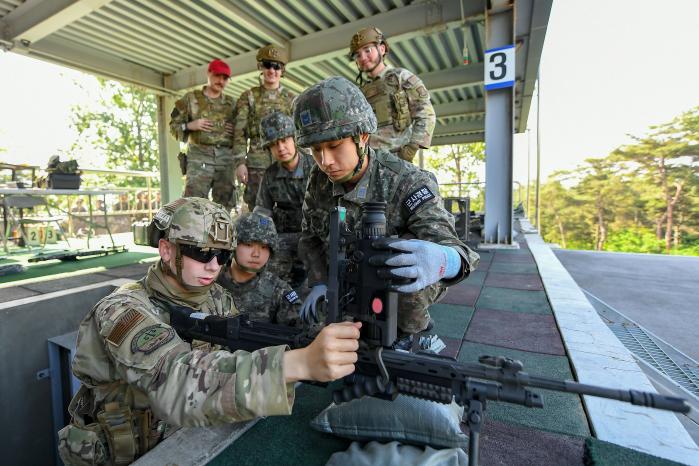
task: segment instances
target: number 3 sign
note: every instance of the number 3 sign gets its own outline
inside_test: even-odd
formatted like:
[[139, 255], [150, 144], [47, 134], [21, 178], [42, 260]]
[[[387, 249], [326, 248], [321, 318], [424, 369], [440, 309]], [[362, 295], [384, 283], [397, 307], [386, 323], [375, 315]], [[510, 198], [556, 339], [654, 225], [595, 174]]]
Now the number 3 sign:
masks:
[[515, 45], [509, 45], [502, 47], [486, 50], [484, 55], [485, 61], [485, 71], [484, 84], [486, 90], [490, 90], [508, 87], [513, 87], [515, 78]]

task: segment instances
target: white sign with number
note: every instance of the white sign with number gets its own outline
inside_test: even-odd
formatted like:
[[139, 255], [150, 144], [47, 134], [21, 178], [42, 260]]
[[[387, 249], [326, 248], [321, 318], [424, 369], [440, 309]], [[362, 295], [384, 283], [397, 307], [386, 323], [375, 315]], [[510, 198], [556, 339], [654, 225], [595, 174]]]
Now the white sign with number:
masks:
[[515, 80], [515, 45], [509, 45], [502, 47], [486, 50], [484, 55], [485, 69], [484, 85], [486, 90], [490, 90], [508, 87], [513, 87]]

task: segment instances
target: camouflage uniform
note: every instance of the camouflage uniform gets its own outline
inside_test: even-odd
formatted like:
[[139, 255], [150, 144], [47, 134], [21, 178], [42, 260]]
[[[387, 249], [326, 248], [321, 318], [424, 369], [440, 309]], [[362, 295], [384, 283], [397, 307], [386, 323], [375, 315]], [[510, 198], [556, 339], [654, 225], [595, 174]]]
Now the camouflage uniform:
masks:
[[[309, 275], [309, 285], [327, 283], [329, 219], [331, 209], [337, 205], [347, 208], [347, 225], [357, 231], [360, 225], [360, 205], [368, 201], [386, 201], [387, 235], [396, 235], [408, 239], [415, 238], [453, 247], [462, 257], [462, 273], [449, 280], [444, 280], [419, 292], [399, 295], [399, 328], [408, 333], [415, 333], [425, 329], [429, 322], [428, 306], [437, 299], [445, 287], [462, 281], [478, 263], [478, 255], [469, 249], [456, 235], [452, 215], [444, 209], [436, 181], [431, 174], [385, 151], [368, 149], [368, 166], [362, 177], [352, 189], [348, 190], [344, 184], [334, 184], [317, 166], [312, 170], [304, 200], [301, 238], [299, 244], [299, 255], [305, 262]], [[346, 137], [357, 137], [355, 133], [369, 133], [376, 129], [376, 123], [365, 99], [356, 87], [344, 78], [330, 78], [310, 88], [299, 99], [294, 110], [294, 116], [299, 144], [305, 146], [326, 140], [334, 140]]]
[[[359, 76], [362, 91], [377, 117], [377, 131], [370, 136], [370, 146], [375, 149], [385, 149], [408, 161], [412, 161], [418, 148], [429, 148], [436, 123], [436, 116], [428, 91], [418, 76], [408, 70], [386, 64], [381, 73], [373, 78], [362, 72]], [[388, 44], [380, 31], [375, 28], [365, 28], [353, 36], [350, 45], [350, 57], [360, 48], [372, 43], [383, 43], [386, 47], [386, 55], [389, 50]]]
[[[294, 171], [289, 171], [279, 162], [275, 162], [267, 168], [259, 188], [256, 201], [256, 207], [262, 207], [272, 212], [272, 217], [276, 227], [280, 244], [269, 264], [269, 270], [288, 282], [293, 282], [294, 286], [298, 286], [305, 276], [303, 266], [298, 257], [298, 243], [301, 229], [302, 207], [305, 190], [311, 169], [315, 166], [312, 157], [304, 150], [297, 150], [298, 164]], [[277, 140], [294, 135], [293, 121], [290, 117], [279, 112], [275, 112], [262, 119], [261, 130], [264, 148], [268, 146]]]
[[300, 321], [298, 312], [301, 304], [301, 300], [295, 291], [283, 280], [267, 270], [263, 270], [252, 279], [243, 283], [236, 282], [230, 274], [228, 267], [219, 277], [218, 283], [229, 291], [239, 312], [249, 314], [251, 320], [283, 324], [291, 326], [300, 326]]
[[[259, 185], [265, 170], [273, 161], [268, 151], [264, 150], [259, 132], [260, 120], [266, 115], [274, 111], [279, 111], [290, 115], [293, 101], [296, 95], [280, 85], [279, 88], [270, 90], [261, 85], [244, 91], [239, 97], [236, 108], [236, 115], [233, 142], [235, 163], [236, 167], [244, 163], [248, 170], [248, 180], [244, 194], [244, 201], [248, 204], [249, 210], [253, 209]], [[268, 53], [262, 53], [266, 50], [274, 52], [276, 48], [268, 46], [258, 52], [258, 63], [263, 58], [267, 58]], [[284, 51], [274, 61], [286, 64], [286, 56]]]
[[[235, 102], [232, 97], [224, 95], [212, 100], [203, 93], [206, 86], [200, 90], [190, 92], [177, 101], [171, 114], [170, 129], [173, 136], [179, 141], [188, 142], [186, 182], [184, 196], [208, 198], [208, 193], [211, 188], [213, 201], [220, 204], [230, 211], [237, 205], [235, 187], [235, 170], [233, 164], [232, 137], [225, 131], [225, 123], [233, 123], [234, 119]], [[204, 118], [213, 121], [213, 129], [209, 132], [187, 130], [185, 124], [200, 118]]]
[[[270, 347], [250, 353], [242, 351], [228, 352], [201, 342], [184, 343], [169, 324], [169, 304], [190, 307], [204, 313], [223, 316], [237, 314], [230, 295], [216, 283], [203, 287], [189, 287], [187, 292], [173, 286], [166, 278], [174, 274], [162, 261], [152, 267], [141, 281], [123, 286], [99, 302], [81, 322], [72, 370], [83, 385], [69, 405], [72, 422], [58, 433], [60, 455], [65, 464], [127, 464], [153, 448], [161, 439], [168, 426], [203, 426], [243, 420], [265, 415], [290, 414], [294, 398], [293, 384], [286, 384], [282, 365], [285, 346]], [[166, 224], [164, 236], [177, 245], [184, 244], [230, 249], [232, 233], [228, 213], [208, 201], [193, 198], [182, 199], [163, 207], [156, 215], [153, 222], [159, 230]]]

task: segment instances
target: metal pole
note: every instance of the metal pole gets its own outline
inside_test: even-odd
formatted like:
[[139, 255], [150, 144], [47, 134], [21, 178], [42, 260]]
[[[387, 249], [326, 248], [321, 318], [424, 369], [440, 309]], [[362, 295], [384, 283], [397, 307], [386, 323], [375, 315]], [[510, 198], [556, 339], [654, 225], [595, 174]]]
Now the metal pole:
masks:
[[540, 220], [540, 192], [541, 154], [540, 117], [540, 95], [541, 85], [540, 70], [537, 77], [537, 150], [536, 171], [537, 169], [536, 180], [535, 205], [536, 213], [536, 226], [539, 231], [539, 234], [542, 235]]
[[526, 214], [529, 219], [531, 214], [530, 207], [530, 171], [531, 143], [530, 138], [531, 140], [531, 129], [527, 128], [527, 177], [526, 200]]

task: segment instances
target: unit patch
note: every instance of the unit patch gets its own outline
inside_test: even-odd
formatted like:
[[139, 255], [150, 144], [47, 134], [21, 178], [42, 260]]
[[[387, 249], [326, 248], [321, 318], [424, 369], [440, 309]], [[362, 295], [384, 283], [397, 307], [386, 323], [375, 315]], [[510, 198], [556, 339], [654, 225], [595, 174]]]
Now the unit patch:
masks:
[[141, 352], [149, 354], [173, 339], [175, 335], [174, 329], [160, 325], [152, 325], [141, 330], [135, 335], [131, 341], [131, 353]]
[[408, 209], [411, 214], [421, 205], [435, 197], [434, 193], [425, 185], [412, 192], [404, 201], [404, 206]]
[[130, 331], [145, 318], [140, 312], [132, 309], [121, 316], [114, 326], [107, 339], [107, 341], [117, 346], [121, 344]]
[[296, 291], [292, 290], [284, 296], [287, 301], [292, 304], [293, 304], [299, 301], [299, 297]]

